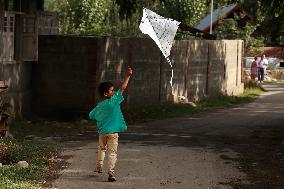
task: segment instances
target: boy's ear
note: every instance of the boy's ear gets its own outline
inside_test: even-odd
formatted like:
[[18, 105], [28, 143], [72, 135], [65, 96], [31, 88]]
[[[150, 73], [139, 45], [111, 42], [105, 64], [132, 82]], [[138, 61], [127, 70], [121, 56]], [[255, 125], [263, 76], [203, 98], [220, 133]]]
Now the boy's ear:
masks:
[[104, 97], [107, 97], [107, 93], [105, 91], [104, 93]]

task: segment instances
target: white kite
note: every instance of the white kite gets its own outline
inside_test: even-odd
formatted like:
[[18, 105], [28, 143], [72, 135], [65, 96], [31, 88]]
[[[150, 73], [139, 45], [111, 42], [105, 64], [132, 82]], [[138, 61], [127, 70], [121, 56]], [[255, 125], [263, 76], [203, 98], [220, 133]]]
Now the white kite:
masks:
[[139, 27], [142, 32], [142, 33], [147, 34], [153, 39], [160, 49], [166, 59], [170, 65], [172, 74], [170, 82], [171, 86], [172, 87], [173, 87], [172, 83], [173, 77], [173, 69], [172, 64], [169, 57], [170, 53], [177, 30], [179, 26], [180, 22], [177, 21], [172, 19], [166, 18], [163, 17], [148, 9], [144, 8], [143, 9], [143, 16], [140, 23]]

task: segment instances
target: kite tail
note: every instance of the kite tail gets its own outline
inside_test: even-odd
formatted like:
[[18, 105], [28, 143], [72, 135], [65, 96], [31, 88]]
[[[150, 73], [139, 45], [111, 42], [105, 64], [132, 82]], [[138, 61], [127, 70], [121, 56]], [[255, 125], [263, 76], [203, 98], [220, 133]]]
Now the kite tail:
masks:
[[171, 62], [168, 56], [166, 59], [170, 65], [171, 71], [171, 78], [170, 83], [172, 89], [173, 87], [173, 83], [172, 85], [173, 79], [173, 67]]
[[173, 86], [172, 81], [173, 83], [173, 67], [171, 62], [168, 56], [166, 59], [170, 65], [171, 71], [171, 78], [170, 83], [172, 90], [172, 94], [173, 96], [177, 96], [179, 99], [184, 100], [188, 100], [188, 98], [184, 96], [179, 96], [175, 95], [173, 90]]

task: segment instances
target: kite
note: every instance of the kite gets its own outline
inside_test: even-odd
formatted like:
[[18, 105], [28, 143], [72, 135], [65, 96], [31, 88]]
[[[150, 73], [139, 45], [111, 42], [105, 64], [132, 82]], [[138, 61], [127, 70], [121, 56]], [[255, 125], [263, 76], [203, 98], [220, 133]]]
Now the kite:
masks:
[[172, 64], [169, 57], [170, 53], [178, 27], [179, 27], [180, 22], [177, 21], [169, 18], [165, 18], [148, 9], [144, 8], [143, 9], [143, 16], [140, 23], [139, 27], [142, 32], [143, 33], [149, 35], [155, 42], [170, 65], [172, 75], [171, 76], [170, 84], [173, 89], [172, 81], [173, 79], [173, 69]]

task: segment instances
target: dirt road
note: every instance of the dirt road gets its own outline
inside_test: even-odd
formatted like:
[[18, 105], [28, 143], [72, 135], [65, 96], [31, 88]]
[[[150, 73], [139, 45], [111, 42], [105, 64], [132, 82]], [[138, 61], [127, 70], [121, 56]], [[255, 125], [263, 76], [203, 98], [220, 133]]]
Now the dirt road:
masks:
[[76, 188], [89, 189], [129, 189], [150, 189], [154, 188], [181, 189], [227, 189], [231, 188], [252, 189], [277, 189], [284, 188], [284, 154], [284, 83], [280, 84], [264, 84], [263, 86], [268, 92], [255, 101], [251, 103], [228, 109], [224, 109], [213, 112], [202, 113], [186, 117], [157, 121], [139, 125], [130, 125], [127, 132], [120, 135], [117, 170], [116, 174], [118, 181], [113, 183], [108, 183], [106, 172], [101, 175], [93, 172], [95, 168], [96, 150], [98, 143], [95, 135], [93, 140], [83, 141], [71, 141], [67, 143], [63, 155], [68, 157], [69, 166], [62, 171], [62, 175], [53, 183], [53, 188], [68, 189]]

